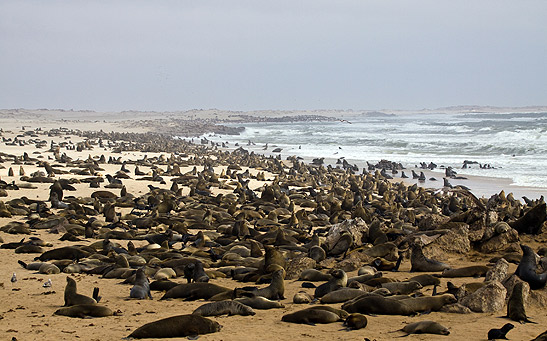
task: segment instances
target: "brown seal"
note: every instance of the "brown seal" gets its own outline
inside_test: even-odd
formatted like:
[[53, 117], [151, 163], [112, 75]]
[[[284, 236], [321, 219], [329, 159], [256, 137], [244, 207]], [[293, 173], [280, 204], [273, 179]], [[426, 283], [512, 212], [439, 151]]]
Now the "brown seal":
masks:
[[223, 293], [232, 293], [232, 290], [218, 285], [206, 282], [196, 282], [192, 283], [188, 283], [180, 284], [168, 290], [160, 300], [163, 300], [171, 298], [183, 298], [187, 300], [209, 299], [214, 296]]
[[347, 275], [345, 271], [340, 269], [331, 270], [330, 274], [333, 278], [317, 287], [314, 293], [315, 298], [319, 298], [333, 291], [343, 287], [347, 286], [348, 279]]
[[526, 282], [530, 285], [530, 289], [534, 290], [543, 288], [546, 284], [547, 280], [547, 271], [538, 275], [536, 271], [537, 267], [536, 261], [536, 257], [535, 253], [529, 246], [521, 244], [521, 248], [523, 252], [522, 258], [515, 272], [516, 275], [522, 280]]
[[401, 302], [411, 308], [415, 312], [433, 311], [437, 311], [441, 309], [445, 304], [450, 304], [458, 302], [454, 295], [450, 294], [442, 294], [444, 295], [431, 296], [427, 296], [412, 298], [402, 299]]
[[137, 270], [135, 278], [134, 285], [130, 291], [130, 298], [144, 299], [148, 298], [153, 299], [150, 290], [150, 283], [142, 267]]
[[461, 268], [453, 269], [447, 269], [443, 270], [441, 276], [445, 278], [469, 277], [484, 277], [486, 273], [490, 268], [486, 266], [477, 265], [475, 266], [470, 266]]
[[236, 301], [220, 301], [218, 302], [207, 303], [195, 309], [192, 314], [203, 316], [207, 316], [232, 315], [238, 315], [247, 316], [256, 314], [252, 308], [246, 305]]
[[426, 320], [426, 321], [415, 322], [407, 325], [400, 330], [408, 334], [426, 334], [424, 333], [430, 334], [449, 335], [450, 331], [445, 327], [438, 323], [433, 321]]
[[366, 327], [368, 323], [367, 317], [365, 315], [358, 313], [351, 313], [346, 319], [344, 323], [344, 326], [346, 326], [348, 330], [356, 330], [361, 329]]
[[85, 305], [92, 305], [98, 302], [93, 298], [77, 293], [77, 286], [75, 280], [67, 276], [66, 280], [67, 282], [64, 293], [64, 299], [65, 303], [64, 306]]
[[444, 263], [425, 257], [422, 250], [422, 246], [418, 244], [414, 244], [411, 250], [411, 272], [431, 272], [442, 271], [446, 269], [450, 269], [450, 266]]
[[84, 318], [88, 316], [95, 317], [105, 317], [114, 315], [113, 311], [107, 307], [94, 304], [80, 304], [78, 305], [74, 305], [69, 307], [65, 307], [57, 310], [54, 314], [72, 317]]
[[347, 313], [330, 307], [320, 306], [316, 306], [318, 307], [313, 307], [294, 312], [294, 313], [287, 314], [282, 317], [282, 321], [287, 322], [293, 323], [308, 324], [312, 325], [318, 323], [324, 324], [336, 322], [346, 317]]
[[350, 313], [373, 314], [396, 315], [403, 315], [407, 316], [413, 314], [414, 310], [409, 306], [402, 302], [404, 300], [396, 300], [377, 295], [368, 295], [361, 298], [349, 301], [342, 305], [342, 309]]
[[285, 289], [284, 281], [285, 271], [282, 269], [275, 271], [272, 275], [272, 280], [271, 284], [267, 287], [258, 290], [256, 293], [257, 296], [261, 296], [270, 299], [284, 299], [284, 295]]
[[219, 323], [210, 319], [197, 315], [190, 314], [188, 315], [180, 315], [171, 317], [148, 323], [140, 327], [128, 336], [130, 338], [159, 338], [182, 337], [199, 335], [218, 332], [222, 327]]
[[237, 298], [235, 301], [239, 302], [245, 305], [255, 309], [267, 309], [284, 308], [283, 304], [277, 301], [273, 301], [268, 299], [261, 296], [257, 296], [253, 297], [249, 297]]
[[511, 294], [507, 304], [507, 315], [511, 320], [523, 323], [527, 322], [532, 323], [536, 323], [529, 320], [526, 314], [525, 309], [524, 300], [525, 282], [517, 282], [514, 286]]

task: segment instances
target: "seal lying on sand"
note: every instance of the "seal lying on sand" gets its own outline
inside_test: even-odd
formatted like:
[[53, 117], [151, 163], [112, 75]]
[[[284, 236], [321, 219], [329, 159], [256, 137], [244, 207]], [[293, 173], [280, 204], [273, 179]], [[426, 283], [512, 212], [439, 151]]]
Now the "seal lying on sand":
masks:
[[221, 301], [217, 302], [207, 303], [201, 306], [194, 310], [192, 314], [203, 316], [217, 316], [226, 314], [229, 315], [243, 315], [241, 316], [255, 315], [256, 314], [252, 308], [239, 302], [235, 301]]
[[130, 338], [159, 338], [182, 337], [199, 335], [218, 332], [222, 327], [219, 323], [201, 316], [189, 314], [190, 315], [180, 315], [171, 317], [148, 323], [140, 327], [128, 336]]
[[445, 327], [436, 322], [432, 321], [419, 321], [421, 322], [416, 322], [408, 324], [404, 328], [400, 329], [407, 334], [423, 334], [425, 333], [430, 334], [449, 335], [450, 331]]
[[94, 304], [80, 304], [72, 306], [66, 307], [56, 310], [54, 314], [72, 317], [84, 318], [88, 316], [95, 317], [105, 317], [114, 315], [113, 311], [107, 307]]

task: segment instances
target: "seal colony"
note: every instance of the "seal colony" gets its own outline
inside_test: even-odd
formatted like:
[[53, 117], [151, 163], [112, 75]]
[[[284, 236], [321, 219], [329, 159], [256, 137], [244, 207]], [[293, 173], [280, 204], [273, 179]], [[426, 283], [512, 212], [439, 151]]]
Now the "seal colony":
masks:
[[[358, 337], [388, 339], [393, 331], [437, 333], [461, 338], [466, 331], [460, 327], [464, 313], [474, 311], [473, 319], [486, 321], [475, 326], [484, 334], [500, 324], [496, 319], [505, 315], [520, 322], [533, 320], [536, 324], [516, 325], [510, 335], [535, 337], [540, 333], [546, 300], [545, 277], [544, 239], [547, 227], [544, 198], [522, 202], [503, 192], [489, 198], [478, 198], [461, 187], [444, 193], [393, 181], [382, 168], [362, 169], [305, 162], [296, 158], [266, 157], [238, 148], [230, 152], [206, 141], [195, 144], [166, 135], [54, 129], [27, 129], [23, 131], [1, 132], [4, 145], [0, 157], [3, 197], [0, 203], [4, 289], [0, 289], [4, 302], [17, 302], [28, 296], [42, 304], [16, 305], [1, 312], [4, 321], [32, 319], [25, 327], [11, 328], [8, 336], [34, 335], [35, 328], [28, 325], [44, 325], [44, 319], [56, 329], [41, 327], [43, 338], [72, 338], [85, 328], [90, 333], [103, 333], [106, 325], [113, 327], [103, 338], [182, 337], [213, 333], [223, 339], [241, 338], [240, 331], [250, 324], [264, 333], [268, 328], [282, 339], [296, 339], [302, 333], [318, 335], [316, 324], [326, 324], [328, 338], [351, 339]], [[54, 284], [49, 294], [42, 289], [39, 280], [50, 278]], [[80, 317], [98, 317], [91, 323], [79, 324]], [[419, 315], [431, 312], [425, 324]], [[531, 288], [525, 293], [522, 282]], [[33, 149], [18, 153], [25, 146]], [[6, 283], [12, 276], [18, 280]]]

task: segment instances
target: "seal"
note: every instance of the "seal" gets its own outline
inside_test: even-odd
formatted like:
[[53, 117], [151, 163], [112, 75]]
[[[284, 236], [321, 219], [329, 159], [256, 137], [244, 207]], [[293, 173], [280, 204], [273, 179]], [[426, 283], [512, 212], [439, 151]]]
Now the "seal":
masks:
[[524, 294], [525, 286], [524, 282], [517, 282], [514, 286], [511, 294], [507, 304], [507, 317], [514, 321], [522, 323], [528, 322], [531, 323], [536, 323], [529, 320], [527, 316], [525, 311], [524, 300]]
[[305, 304], [310, 303], [314, 300], [313, 299], [309, 294], [304, 291], [300, 291], [293, 296], [293, 303], [298, 304]]
[[282, 303], [275, 301], [270, 300], [261, 296], [257, 296], [253, 297], [250, 297], [238, 298], [234, 301], [236, 301], [252, 308], [257, 309], [261, 309], [263, 310], [268, 309], [283, 308], [285, 307]]
[[384, 288], [388, 289], [393, 295], [407, 295], [416, 291], [417, 290], [422, 288], [422, 286], [419, 282], [415, 281], [410, 281], [412, 282], [395, 282], [385, 283], [381, 284], [381, 287]]
[[205, 299], [207, 300], [216, 295], [224, 293], [232, 293], [232, 290], [224, 287], [219, 286], [215, 284], [205, 282], [197, 282], [193, 283], [188, 283], [180, 284], [168, 290], [160, 300], [163, 300], [171, 298], [183, 298], [186, 300], [192, 300]]
[[506, 323], [502, 328], [498, 329], [490, 329], [488, 333], [488, 340], [507, 339], [506, 335], [510, 330], [514, 328], [514, 325], [510, 323]]
[[330, 271], [330, 275], [333, 277], [327, 282], [322, 284], [315, 289], [314, 295], [317, 299], [327, 294], [332, 291], [336, 290], [342, 287], [346, 287], [347, 285], [348, 279], [347, 275], [345, 271], [340, 269]]
[[309, 281], [313, 282], [318, 281], [327, 281], [333, 278], [331, 274], [326, 274], [318, 270], [314, 269], [307, 269], [302, 271], [299, 277], [299, 280], [304, 281]]
[[217, 322], [198, 315], [189, 314], [187, 315], [180, 315], [167, 318], [145, 324], [134, 331], [127, 337], [132, 338], [164, 338], [179, 337], [194, 336], [198, 335], [218, 332], [223, 327]]
[[284, 299], [284, 295], [285, 289], [284, 281], [285, 271], [281, 269], [272, 273], [272, 280], [270, 285], [264, 288], [260, 289], [259, 288], [255, 295], [264, 297], [268, 299]]
[[546, 331], [542, 333], [532, 340], [530, 341], [547, 341], [547, 331]]
[[130, 298], [144, 299], [148, 297], [148, 298], [153, 299], [150, 290], [150, 283], [144, 271], [143, 266], [136, 271], [136, 274], [134, 284], [130, 291]]
[[228, 316], [234, 315], [238, 315], [247, 316], [256, 314], [252, 308], [239, 302], [235, 301], [221, 301], [217, 302], [207, 303], [201, 306], [194, 310], [192, 314], [203, 316], [218, 316], [227, 314]]
[[535, 290], [545, 287], [547, 280], [547, 271], [537, 275], [536, 271], [537, 267], [536, 262], [536, 256], [534, 251], [527, 245], [521, 244], [521, 248], [523, 252], [522, 258], [515, 272], [516, 275], [522, 280], [526, 282], [530, 285], [530, 289]]
[[329, 304], [346, 302], [357, 297], [362, 295], [367, 292], [360, 289], [352, 288], [341, 288], [331, 292], [325, 295], [320, 299], [321, 303], [325, 304]]
[[411, 334], [426, 334], [424, 333], [430, 334], [449, 335], [450, 331], [445, 327], [438, 323], [433, 321], [426, 320], [426, 321], [415, 322], [407, 325], [404, 328], [400, 329], [408, 335]]
[[368, 323], [367, 317], [365, 315], [358, 313], [352, 313], [345, 320], [343, 325], [349, 330], [356, 330], [361, 329], [366, 327]]
[[402, 299], [401, 302], [413, 310], [413, 312], [436, 311], [440, 310], [444, 305], [458, 302], [454, 295], [450, 294], [442, 294], [444, 295], [430, 296], [425, 296], [421, 297], [411, 298]]
[[84, 318], [88, 316], [95, 317], [105, 317], [114, 315], [113, 311], [107, 307], [94, 304], [82, 304], [78, 305], [74, 305], [69, 307], [65, 307], [57, 310], [54, 314], [57, 315], [61, 315], [65, 316], [72, 317]]
[[[317, 323], [324, 324], [331, 323], [339, 321], [347, 316], [344, 312], [330, 307], [322, 306], [316, 306], [318, 307], [313, 307], [294, 312], [294, 313], [287, 314], [282, 317], [282, 321], [286, 322], [304, 324], [308, 324], [313, 325]], [[345, 317], [341, 317], [342, 314]]]
[[442, 271], [446, 269], [450, 269], [450, 266], [444, 263], [431, 259], [427, 258], [423, 253], [422, 246], [418, 244], [414, 244], [411, 250], [411, 272], [433, 272]]
[[430, 285], [436, 286], [440, 285], [440, 279], [436, 277], [429, 274], [423, 274], [421, 275], [415, 276], [407, 280], [408, 282], [415, 281], [419, 283], [424, 287]]
[[77, 293], [77, 288], [76, 281], [68, 276], [67, 276], [66, 280], [67, 282], [64, 293], [64, 302], [65, 302], [64, 306], [85, 305], [92, 305], [98, 302], [93, 298]]
[[486, 273], [490, 268], [486, 266], [477, 265], [475, 266], [470, 266], [461, 268], [451, 269], [446, 269], [442, 272], [441, 276], [445, 278], [469, 277], [485, 277]]
[[349, 301], [342, 305], [342, 309], [350, 313], [372, 314], [393, 315], [402, 315], [407, 316], [413, 314], [414, 310], [409, 306], [402, 302], [402, 300], [396, 300], [377, 295], [366, 295], [364, 297]]

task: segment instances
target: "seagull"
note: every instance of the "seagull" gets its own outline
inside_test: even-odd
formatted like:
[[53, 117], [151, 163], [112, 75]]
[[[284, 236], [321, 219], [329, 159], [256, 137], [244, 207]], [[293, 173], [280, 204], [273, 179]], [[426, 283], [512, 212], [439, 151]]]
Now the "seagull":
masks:
[[13, 273], [12, 278], [11, 276], [11, 281], [12, 283], [16, 283], [17, 281], [16, 273]]
[[44, 288], [48, 288], [52, 287], [52, 283], [51, 279], [48, 279], [43, 285]]

